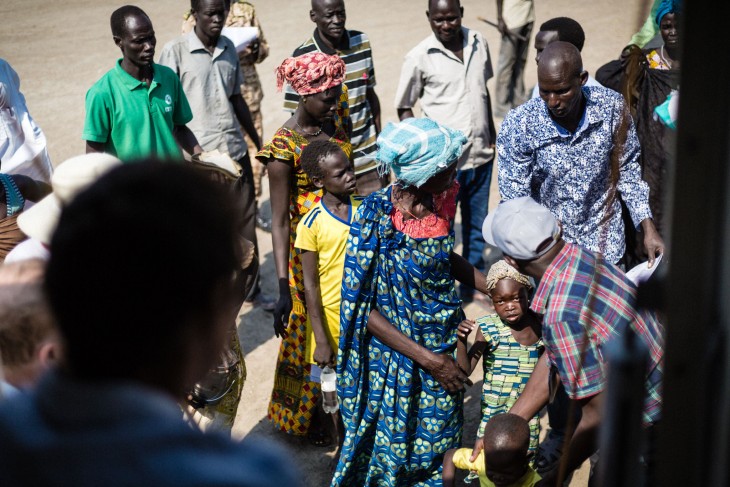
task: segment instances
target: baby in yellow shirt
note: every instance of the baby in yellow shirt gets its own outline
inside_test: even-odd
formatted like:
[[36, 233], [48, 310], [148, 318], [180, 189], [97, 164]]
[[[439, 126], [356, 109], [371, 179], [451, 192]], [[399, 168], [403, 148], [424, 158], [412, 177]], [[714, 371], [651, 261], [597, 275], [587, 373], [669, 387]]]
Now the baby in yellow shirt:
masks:
[[475, 477], [479, 478], [480, 487], [533, 487], [542, 479], [529, 465], [530, 457], [528, 453], [530, 434], [528, 422], [517, 415], [506, 413], [493, 416], [488, 422], [484, 431], [484, 450], [480, 452], [475, 461], [469, 461], [473, 450], [469, 448], [451, 449], [446, 452], [443, 463], [443, 487], [454, 487], [454, 476], [456, 468], [472, 471], [466, 482]]

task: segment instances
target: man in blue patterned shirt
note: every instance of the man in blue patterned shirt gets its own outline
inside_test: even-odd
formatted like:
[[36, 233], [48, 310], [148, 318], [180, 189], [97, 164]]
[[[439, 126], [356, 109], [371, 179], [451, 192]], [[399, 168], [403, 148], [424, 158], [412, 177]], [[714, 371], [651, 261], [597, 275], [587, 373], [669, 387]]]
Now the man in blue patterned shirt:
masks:
[[649, 188], [641, 178], [639, 162], [640, 148], [633, 122], [620, 94], [602, 87], [584, 87], [588, 74], [582, 68], [583, 64], [579, 51], [571, 44], [557, 40], [546, 47], [538, 64], [538, 82], [541, 99], [533, 99], [511, 111], [503, 122], [497, 141], [499, 164], [498, 182], [502, 199], [507, 200], [523, 196], [531, 196], [549, 209], [562, 224], [565, 240], [602, 254], [610, 263], [618, 263], [624, 254], [626, 245], [619, 196], [627, 207], [634, 225], [643, 231], [645, 247], [652, 265], [656, 254], [663, 252], [664, 244], [654, 225], [648, 201]]

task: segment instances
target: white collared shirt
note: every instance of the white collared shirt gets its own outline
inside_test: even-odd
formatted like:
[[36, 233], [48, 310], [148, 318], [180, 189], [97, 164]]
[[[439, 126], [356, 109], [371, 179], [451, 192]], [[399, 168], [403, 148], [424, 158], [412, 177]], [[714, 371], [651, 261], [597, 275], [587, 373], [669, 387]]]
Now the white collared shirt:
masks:
[[486, 82], [494, 75], [487, 43], [479, 32], [462, 27], [464, 39], [463, 62], [445, 47], [433, 34], [421, 42], [405, 56], [395, 100], [396, 109], [412, 109], [418, 99], [423, 115], [453, 129], [460, 130], [469, 139], [459, 162], [459, 169], [467, 169], [479, 166], [491, 160], [495, 154], [489, 147], [495, 142], [490, 138], [489, 95]]
[[158, 64], [168, 66], [178, 75], [194, 117], [187, 125], [193, 132], [204, 151], [218, 150], [228, 154], [235, 160], [240, 160], [247, 153], [247, 146], [230, 100], [231, 96], [240, 94], [240, 86], [243, 82], [243, 76], [240, 68], [238, 55], [234, 45], [228, 38], [221, 35], [212, 54], [204, 47], [194, 30], [164, 45]]

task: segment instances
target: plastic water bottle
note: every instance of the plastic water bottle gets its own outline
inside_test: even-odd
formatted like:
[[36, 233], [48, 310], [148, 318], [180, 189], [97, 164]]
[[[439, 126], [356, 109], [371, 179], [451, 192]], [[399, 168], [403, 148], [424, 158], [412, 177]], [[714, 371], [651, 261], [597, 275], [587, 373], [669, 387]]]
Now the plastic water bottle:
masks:
[[322, 402], [324, 412], [330, 414], [338, 411], [339, 407], [336, 388], [337, 377], [335, 372], [330, 366], [325, 366], [321, 373], [321, 380]]

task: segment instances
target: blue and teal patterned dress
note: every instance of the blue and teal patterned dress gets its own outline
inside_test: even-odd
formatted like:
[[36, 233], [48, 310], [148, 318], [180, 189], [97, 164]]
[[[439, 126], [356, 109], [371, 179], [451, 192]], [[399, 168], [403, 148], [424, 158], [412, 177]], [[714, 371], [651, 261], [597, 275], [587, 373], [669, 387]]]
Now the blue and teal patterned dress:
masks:
[[415, 239], [395, 229], [390, 218], [393, 206], [390, 200], [390, 187], [368, 196], [361, 205], [349, 235], [343, 280], [338, 365], [338, 390], [346, 436], [332, 486], [442, 486], [441, 467], [444, 452], [460, 444], [463, 418], [463, 393], [450, 394], [427, 372], [407, 357], [387, 346], [368, 332], [366, 326], [371, 309], [376, 309], [398, 330], [419, 344], [437, 353], [455, 354], [457, 326], [464, 317], [451, 274], [450, 256], [454, 246], [454, 231], [443, 237]]

